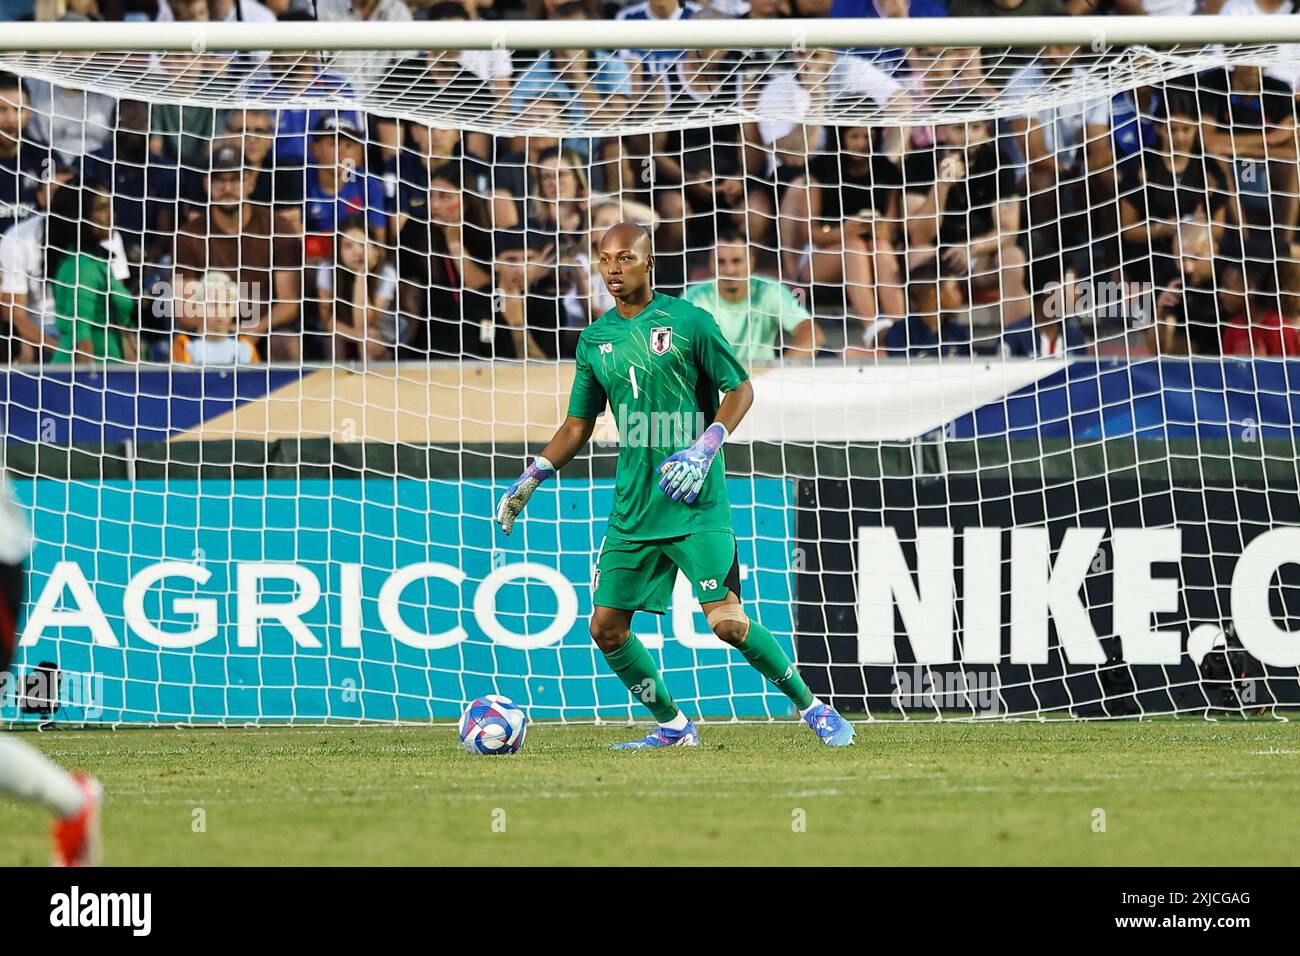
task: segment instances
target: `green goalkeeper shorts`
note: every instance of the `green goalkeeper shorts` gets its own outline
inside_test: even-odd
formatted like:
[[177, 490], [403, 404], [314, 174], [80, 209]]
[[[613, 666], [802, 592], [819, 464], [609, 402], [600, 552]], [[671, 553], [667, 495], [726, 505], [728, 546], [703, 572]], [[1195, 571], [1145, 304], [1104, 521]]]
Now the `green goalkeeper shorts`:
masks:
[[740, 597], [740, 574], [735, 536], [732, 532], [714, 531], [648, 541], [631, 541], [607, 536], [602, 545], [592, 585], [594, 605], [632, 611], [643, 610], [658, 614], [665, 613], [672, 594], [678, 568], [687, 577], [700, 604], [723, 600], [729, 590]]

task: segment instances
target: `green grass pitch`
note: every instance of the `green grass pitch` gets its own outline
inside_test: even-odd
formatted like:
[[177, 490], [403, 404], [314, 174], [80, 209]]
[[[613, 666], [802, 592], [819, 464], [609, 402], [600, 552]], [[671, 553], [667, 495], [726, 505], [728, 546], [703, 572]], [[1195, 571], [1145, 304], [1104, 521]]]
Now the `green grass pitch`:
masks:
[[[802, 725], [705, 725], [699, 749], [611, 753], [609, 744], [630, 737], [628, 727], [532, 725], [524, 752], [512, 757], [477, 758], [464, 753], [450, 727], [65, 731], [23, 735], [61, 763], [91, 770], [106, 783], [105, 862], [124, 865], [229, 864], [917, 864], [1293, 864], [1300, 853], [1300, 737], [1296, 722], [1185, 719], [1143, 722], [962, 725], [908, 722], [859, 724], [858, 745], [841, 751], [820, 747]], [[47, 820], [36, 808], [0, 807], [0, 865], [47, 863]]]

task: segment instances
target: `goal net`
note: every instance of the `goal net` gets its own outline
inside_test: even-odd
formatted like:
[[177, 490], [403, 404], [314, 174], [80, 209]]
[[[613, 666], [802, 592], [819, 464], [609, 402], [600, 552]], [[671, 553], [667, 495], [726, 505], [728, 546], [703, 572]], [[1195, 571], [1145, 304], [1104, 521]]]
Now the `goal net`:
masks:
[[[286, 32], [258, 34], [161, 32], [159, 46], [81, 27], [61, 50], [48, 39], [0, 55], [0, 303], [4, 464], [35, 526], [27, 605], [0, 719], [137, 723], [448, 720], [477, 695], [505, 693], [537, 719], [644, 719], [587, 636], [591, 578], [612, 502], [617, 447], [662, 424], [601, 417], [591, 447], [537, 493], [509, 539], [491, 521], [497, 498], [564, 418], [579, 334], [612, 305], [594, 251], [611, 223], [634, 220], [653, 234], [655, 288], [709, 309], [752, 377], [757, 404], [724, 449], [745, 606], [789, 648], [814, 692], [843, 711], [878, 719], [1101, 718], [1154, 715], [1276, 715], [1300, 703], [1300, 469], [1297, 452], [1300, 298], [1296, 91], [1300, 60], [1294, 48], [1154, 33], [1146, 43], [1032, 41], [1037, 22], [998, 34], [985, 22], [926, 46], [856, 25], [775, 44], [757, 23], [709, 19], [669, 25], [586, 23], [577, 4], [564, 7], [578, 50], [510, 39], [568, 37], [564, 21], [533, 25], [417, 24], [370, 50], [284, 51]], [[790, 717], [790, 703], [709, 632], [687, 581], [679, 578], [666, 614], [633, 620], [686, 712], [711, 720]], [[313, 23], [298, 43], [327, 47]]]

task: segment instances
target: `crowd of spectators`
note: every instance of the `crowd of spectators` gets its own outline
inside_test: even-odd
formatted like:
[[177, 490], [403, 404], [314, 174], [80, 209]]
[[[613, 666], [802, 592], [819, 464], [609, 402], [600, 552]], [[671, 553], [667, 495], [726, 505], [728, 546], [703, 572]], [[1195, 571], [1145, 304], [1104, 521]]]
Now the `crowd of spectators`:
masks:
[[[656, 287], [708, 308], [745, 361], [833, 354], [851, 359], [992, 354], [1031, 356], [1086, 353], [1300, 355], [1300, 188], [1297, 173], [1297, 70], [1237, 64], [1128, 89], [1092, 81], [1088, 51], [1049, 46], [1035, 54], [969, 49], [730, 51], [395, 51], [347, 66], [315, 55], [157, 54], [151, 70], [219, 78], [236, 56], [261, 109], [145, 102], [0, 73], [0, 361], [61, 363], [112, 360], [216, 364], [571, 357], [581, 329], [613, 305], [596, 267], [601, 233], [620, 219], [643, 223], [654, 235]], [[526, 9], [490, 0], [0, 0], [0, 19], [134, 20], [335, 21], [498, 18], [617, 19], [1077, 15], [1294, 15], [1293, 0], [715, 0], [648, 0], [623, 6], [591, 0], [530, 0]], [[584, 125], [585, 136], [489, 134], [337, 107], [392, 90], [395, 82], [427, 82], [426, 96], [495, 103], [500, 115]], [[860, 126], [820, 124], [821, 106], [839, 94], [915, 117], [934, 94], [975, 119]], [[718, 109], [721, 120], [635, 135], [599, 135], [601, 121], [633, 102]], [[753, 105], [752, 122], [726, 106]]]

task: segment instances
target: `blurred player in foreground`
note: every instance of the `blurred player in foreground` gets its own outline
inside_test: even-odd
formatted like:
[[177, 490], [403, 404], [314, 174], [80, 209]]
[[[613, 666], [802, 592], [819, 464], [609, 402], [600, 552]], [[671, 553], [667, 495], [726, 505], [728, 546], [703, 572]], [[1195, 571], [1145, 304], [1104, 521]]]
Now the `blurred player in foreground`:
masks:
[[792, 700], [807, 725], [829, 746], [851, 745], [855, 729], [831, 707], [815, 698], [771, 632], [746, 616], [741, 606], [738, 558], [720, 448], [748, 412], [754, 397], [747, 374], [709, 313], [681, 299], [653, 291], [651, 242], [648, 233], [636, 224], [620, 223], [607, 230], [599, 246], [599, 269], [616, 305], [583, 330], [576, 351], [576, 373], [566, 419], [542, 453], [512, 485], [499, 503], [495, 519], [507, 535], [535, 489], [570, 461], [591, 437], [597, 418], [609, 403], [618, 423], [620, 442], [614, 505], [594, 576], [591, 634], [610, 667], [634, 696], [652, 712], [660, 726], [641, 740], [615, 746], [619, 749], [698, 745], [697, 727], [675, 704], [647, 650], [629, 628], [635, 610], [664, 614], [679, 567], [690, 581], [711, 629]]
[[[54, 815], [53, 838], [53, 863], [57, 866], [97, 866], [100, 861], [99, 817], [103, 791], [97, 780], [84, 774], [67, 772], [52, 762], [32, 746], [11, 733], [0, 732], [0, 793], [42, 804]], [[14, 501], [9, 484], [0, 477], [0, 679], [4, 676], [10, 664], [17, 641], [17, 622], [23, 599], [24, 565], [30, 551], [31, 541], [26, 522]]]

